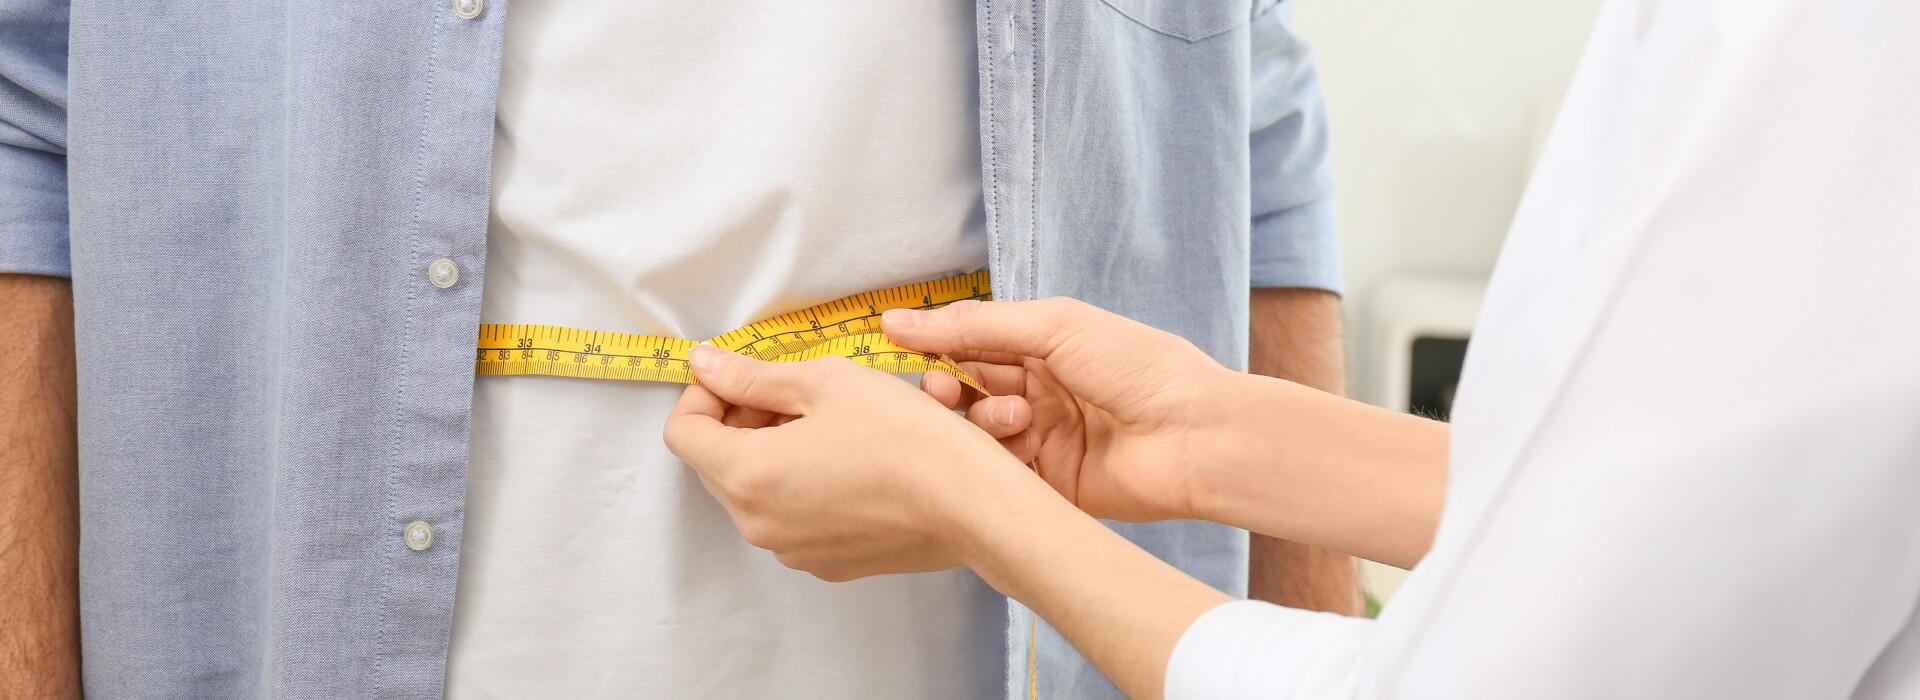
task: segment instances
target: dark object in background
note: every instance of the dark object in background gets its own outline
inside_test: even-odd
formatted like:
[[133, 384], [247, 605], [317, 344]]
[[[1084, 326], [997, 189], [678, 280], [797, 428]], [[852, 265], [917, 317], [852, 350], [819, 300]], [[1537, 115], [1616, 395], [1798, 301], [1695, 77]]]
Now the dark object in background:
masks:
[[1468, 339], [1429, 337], [1415, 338], [1411, 346], [1408, 412], [1444, 421], [1449, 419], [1468, 343]]

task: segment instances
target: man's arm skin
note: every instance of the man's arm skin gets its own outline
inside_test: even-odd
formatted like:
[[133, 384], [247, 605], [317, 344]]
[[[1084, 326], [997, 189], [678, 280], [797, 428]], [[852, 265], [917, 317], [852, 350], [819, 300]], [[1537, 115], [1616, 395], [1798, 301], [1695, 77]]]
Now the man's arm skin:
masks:
[[[1337, 395], [1345, 395], [1345, 380], [1340, 297], [1330, 292], [1314, 289], [1276, 288], [1252, 289], [1249, 372], [1285, 379]], [[1334, 612], [1347, 615], [1363, 615], [1365, 608], [1356, 561], [1351, 556], [1254, 533], [1250, 543], [1249, 597], [1285, 606]]]
[[79, 698], [81, 694], [77, 572], [78, 544], [76, 389], [72, 299], [69, 280], [52, 277], [0, 274], [0, 337], [7, 339], [0, 353], [0, 698]]

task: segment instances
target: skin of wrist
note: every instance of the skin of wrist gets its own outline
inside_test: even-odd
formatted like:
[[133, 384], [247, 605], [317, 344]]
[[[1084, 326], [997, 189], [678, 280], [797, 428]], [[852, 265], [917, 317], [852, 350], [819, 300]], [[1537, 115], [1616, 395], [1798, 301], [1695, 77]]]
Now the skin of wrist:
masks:
[[954, 488], [939, 489], [934, 509], [938, 525], [969, 567], [976, 567], [991, 555], [992, 548], [1002, 537], [1001, 532], [1020, 504], [1033, 501], [1035, 486], [1044, 489], [1056, 500], [1062, 500], [1036, 475], [1010, 455], [988, 449], [970, 449], [955, 464], [965, 464], [967, 477]]
[[1030, 550], [1036, 542], [1033, 533], [1043, 532], [1059, 534], [1079, 520], [1097, 522], [1077, 509], [1037, 475], [1003, 455], [1010, 468], [998, 469], [976, 489], [963, 495], [948, 518], [964, 562], [994, 588], [1007, 595], [1018, 595], [1014, 573], [1021, 569], [1020, 562], [1030, 557]]
[[1204, 403], [1201, 418], [1193, 423], [1188, 439], [1193, 456], [1187, 468], [1187, 506], [1177, 517], [1222, 522], [1220, 518], [1230, 512], [1237, 493], [1243, 488], [1245, 469], [1272, 459], [1275, 455], [1262, 453], [1263, 442], [1256, 438], [1273, 432], [1271, 399], [1266, 399], [1268, 378], [1223, 369], [1209, 381], [1211, 400]]
[[1404, 567], [1417, 563], [1430, 543], [1446, 491], [1447, 428], [1442, 424], [1369, 406], [1284, 380], [1255, 375], [1238, 375], [1219, 393], [1217, 428], [1205, 430], [1194, 439], [1206, 452], [1189, 467], [1194, 518], [1227, 524], [1267, 535]]

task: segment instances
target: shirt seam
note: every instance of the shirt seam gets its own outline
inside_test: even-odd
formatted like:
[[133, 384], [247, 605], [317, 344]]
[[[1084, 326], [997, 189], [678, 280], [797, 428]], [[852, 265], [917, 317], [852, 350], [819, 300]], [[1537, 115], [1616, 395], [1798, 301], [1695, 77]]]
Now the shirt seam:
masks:
[[[442, 13], [439, 7], [432, 12], [432, 33], [427, 54], [427, 66], [416, 156], [414, 204], [412, 215], [413, 230], [409, 242], [409, 255], [403, 278], [408, 280], [399, 354], [399, 371], [393, 422], [393, 443], [386, 475], [386, 523], [396, 522], [396, 494], [401, 447], [404, 437], [404, 421], [412, 326], [418, 287], [410, 279], [410, 274], [418, 265], [424, 201], [424, 173], [439, 49], [441, 43]], [[378, 694], [390, 689], [384, 674], [388, 632], [388, 609], [394, 583], [394, 554], [382, 555], [383, 569], [372, 684]]]
[[[979, 58], [983, 80], [980, 114], [982, 123], [980, 129], [983, 133], [982, 148], [986, 166], [983, 176], [986, 191], [983, 196], [983, 207], [986, 211], [987, 241], [989, 248], [989, 265], [1005, 268], [1000, 238], [1004, 233], [1004, 228], [998, 220], [999, 206], [998, 156], [995, 77], [998, 49], [993, 30], [994, 0], [978, 0], [976, 7], [976, 29], [984, 34], [979, 43], [986, 45]], [[1001, 699], [1012, 698], [1014, 606], [1010, 599], [1002, 635], [1009, 648], [1003, 659]]]
[[1000, 221], [999, 163], [997, 106], [998, 93], [995, 89], [995, 62], [994, 55], [998, 53], [998, 43], [992, 41], [993, 32], [992, 0], [981, 0], [987, 8], [987, 21], [976, 22], [987, 32], [992, 50], [982, 57], [988, 68], [985, 72], [987, 84], [984, 91], [988, 99], [983, 101], [986, 120], [987, 154], [989, 168], [985, 178], [990, 184], [990, 199], [993, 210], [988, 218], [988, 225], [998, 231], [994, 235], [989, 235], [990, 259], [1001, 263], [1005, 267], [1003, 256], [1005, 252], [1001, 239], [1005, 232], [1004, 222]]
[[1027, 287], [1027, 298], [1039, 298], [1037, 251], [1038, 247], [1037, 182], [1041, 151], [1039, 146], [1042, 102], [1040, 91], [1040, 4], [1045, 0], [1029, 0], [1029, 15], [1030, 56], [1029, 60], [1032, 101], [1030, 124], [1031, 142], [1029, 185], [1030, 219], [1028, 225], [1029, 250]]

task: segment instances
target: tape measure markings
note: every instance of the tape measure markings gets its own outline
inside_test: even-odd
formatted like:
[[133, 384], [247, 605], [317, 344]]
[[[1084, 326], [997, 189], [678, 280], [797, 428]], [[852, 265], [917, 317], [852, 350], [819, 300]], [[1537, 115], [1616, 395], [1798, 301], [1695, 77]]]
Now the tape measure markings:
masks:
[[[879, 314], [894, 308], [932, 309], [966, 299], [991, 300], [988, 272], [982, 272], [853, 295], [775, 317], [724, 333], [708, 341], [715, 346], [768, 361], [801, 361], [835, 354], [890, 373], [939, 371], [947, 373], [980, 390], [984, 388], [948, 357], [900, 348], [880, 332]], [[679, 338], [585, 330], [537, 324], [483, 324], [478, 335], [476, 375], [540, 374], [572, 377], [693, 383], [686, 352], [697, 342]]]
[[[771, 359], [775, 356], [797, 352], [832, 337], [880, 332], [879, 313], [869, 313], [838, 320], [830, 320], [813, 327], [796, 330], [782, 331], [763, 336], [758, 334], [751, 326], [724, 334], [712, 340], [713, 344], [762, 359]], [[780, 346], [780, 350], [769, 355], [760, 350], [759, 345], [765, 342], [772, 342]], [[941, 307], [950, 302], [908, 307], [890, 306], [880, 311], [896, 308], [910, 308], [928, 310]], [[756, 337], [750, 341], [741, 342], [737, 335], [743, 332], [751, 333]], [[991, 294], [976, 296], [971, 295], [954, 301], [971, 299], [990, 300]], [[805, 333], [815, 333], [818, 339], [813, 343], [804, 342]], [[792, 336], [799, 342], [791, 345], [780, 339], [784, 336]], [[839, 333], [829, 336], [824, 332], [827, 326], [835, 327]], [[761, 323], [774, 323], [782, 321], [784, 317], [777, 317]], [[810, 316], [806, 320], [811, 324], [819, 319]], [[850, 324], [861, 324], [859, 329], [849, 328]]]

